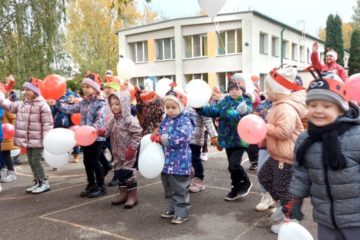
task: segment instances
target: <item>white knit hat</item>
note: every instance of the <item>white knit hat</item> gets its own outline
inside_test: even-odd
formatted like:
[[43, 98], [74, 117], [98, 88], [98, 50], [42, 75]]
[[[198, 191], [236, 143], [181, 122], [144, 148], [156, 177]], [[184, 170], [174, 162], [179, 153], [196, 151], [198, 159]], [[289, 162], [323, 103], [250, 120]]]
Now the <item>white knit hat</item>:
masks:
[[296, 91], [304, 88], [296, 84], [297, 69], [293, 67], [289, 66], [281, 69], [276, 69], [276, 68], [271, 71], [266, 79], [266, 81], [271, 89], [274, 93], [286, 94], [290, 94], [292, 91]]

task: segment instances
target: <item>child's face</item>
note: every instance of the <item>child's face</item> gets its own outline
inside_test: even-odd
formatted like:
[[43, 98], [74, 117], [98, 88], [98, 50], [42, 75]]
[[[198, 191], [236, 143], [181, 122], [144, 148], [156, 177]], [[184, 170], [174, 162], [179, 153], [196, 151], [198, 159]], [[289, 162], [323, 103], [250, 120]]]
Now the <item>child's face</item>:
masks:
[[121, 113], [121, 107], [119, 99], [115, 97], [111, 97], [110, 102], [110, 107], [111, 111], [115, 114], [117, 114]]
[[339, 115], [340, 116], [344, 114], [344, 113], [340, 108], [339, 106], [328, 101], [320, 100], [314, 100], [309, 103], [307, 107], [308, 111], [308, 120], [314, 125], [319, 127], [327, 125], [333, 123]]
[[112, 89], [114, 88], [104, 87], [104, 91], [103, 92], [105, 93], [106, 97], [110, 96], [112, 94], [116, 93], [116, 90]]
[[170, 100], [166, 100], [164, 104], [165, 106], [166, 113], [170, 118], [174, 118], [178, 116], [180, 113], [180, 109], [178, 105], [174, 101]]
[[96, 94], [96, 90], [89, 85], [87, 84], [82, 84], [82, 91], [83, 91], [85, 96], [88, 97], [92, 96]]
[[232, 99], [236, 99], [241, 96], [242, 96], [243, 92], [242, 91], [240, 88], [231, 88], [229, 91], [229, 95]]
[[31, 90], [27, 88], [24, 88], [24, 94], [25, 98], [30, 99], [34, 99], [36, 97], [36, 93], [35, 93]]
[[68, 97], [68, 102], [70, 103], [74, 103], [75, 97], [71, 95], [69, 96]]

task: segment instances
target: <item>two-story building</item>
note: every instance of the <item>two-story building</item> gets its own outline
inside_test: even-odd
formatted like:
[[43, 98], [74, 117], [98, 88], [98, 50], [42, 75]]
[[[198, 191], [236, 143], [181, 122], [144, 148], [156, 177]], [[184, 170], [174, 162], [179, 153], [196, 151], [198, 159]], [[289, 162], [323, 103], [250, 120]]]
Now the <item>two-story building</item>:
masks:
[[264, 77], [271, 69], [282, 64], [297, 65], [299, 69], [303, 69], [310, 64], [310, 57], [313, 41], [319, 42], [319, 48], [322, 52], [324, 48], [324, 42], [317, 38], [255, 11], [242, 12], [223, 14], [216, 17], [214, 22], [207, 16], [192, 17], [173, 19], [122, 30], [118, 32], [120, 54], [133, 60], [136, 65], [136, 74], [132, 80], [132, 84], [142, 84], [144, 79], [150, 76], [159, 80], [164, 77], [175, 80], [181, 86], [193, 79], [202, 79], [208, 82], [210, 86], [219, 86], [221, 90], [226, 89], [228, 77], [234, 73], [241, 72], [247, 74], [261, 76], [261, 85], [264, 90]]

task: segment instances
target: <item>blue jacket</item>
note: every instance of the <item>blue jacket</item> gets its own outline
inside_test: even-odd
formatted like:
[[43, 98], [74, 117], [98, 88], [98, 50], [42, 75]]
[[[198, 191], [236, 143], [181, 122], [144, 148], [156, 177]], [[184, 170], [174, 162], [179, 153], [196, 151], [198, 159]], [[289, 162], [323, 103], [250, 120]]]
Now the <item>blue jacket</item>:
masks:
[[165, 141], [162, 141], [163, 143], [165, 155], [165, 164], [162, 172], [167, 174], [180, 175], [189, 175], [191, 171], [191, 163], [192, 159], [191, 150], [189, 144], [191, 140], [192, 136], [192, 132], [194, 127], [194, 123], [192, 119], [190, 114], [180, 113], [177, 117], [172, 119], [167, 116], [164, 119], [161, 123], [159, 129], [159, 133]]
[[[251, 112], [252, 112], [252, 104], [250, 98], [246, 97], [240, 97], [237, 99], [233, 99], [229, 96], [226, 96], [217, 103], [206, 106], [202, 108], [198, 111], [200, 115], [207, 116], [213, 118], [219, 117], [218, 136], [218, 141], [220, 146], [224, 148], [239, 147], [248, 147], [248, 144], [240, 139], [237, 129], [237, 126], [241, 118]], [[248, 108], [248, 111], [242, 114], [236, 109], [244, 100]]]

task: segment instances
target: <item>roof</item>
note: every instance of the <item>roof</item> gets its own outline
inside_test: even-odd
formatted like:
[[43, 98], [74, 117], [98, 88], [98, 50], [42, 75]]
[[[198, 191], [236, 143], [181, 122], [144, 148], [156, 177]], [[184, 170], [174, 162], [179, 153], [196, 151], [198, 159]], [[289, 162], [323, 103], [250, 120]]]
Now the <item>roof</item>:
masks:
[[[219, 14], [218, 16], [236, 15], [241, 14], [246, 14], [251, 13], [261, 18], [278, 25], [282, 26], [286, 29], [288, 29], [299, 34], [303, 34], [300, 30], [288, 25], [281, 22], [261, 13], [255, 10], [251, 10], [253, 11], [245, 11], [229, 13]], [[130, 30], [145, 28], [145, 27], [152, 26], [169, 22], [174, 22], [184, 20], [195, 19], [204, 18], [208, 18], [208, 16], [195, 16], [193, 17], [189, 17], [177, 18], [169, 19], [152, 23], [145, 25], [137, 26], [124, 29], [117, 31], [116, 34]], [[309, 38], [311, 38], [321, 43], [324, 43], [324, 41], [314, 36], [310, 35], [306, 33], [305, 36]]]

